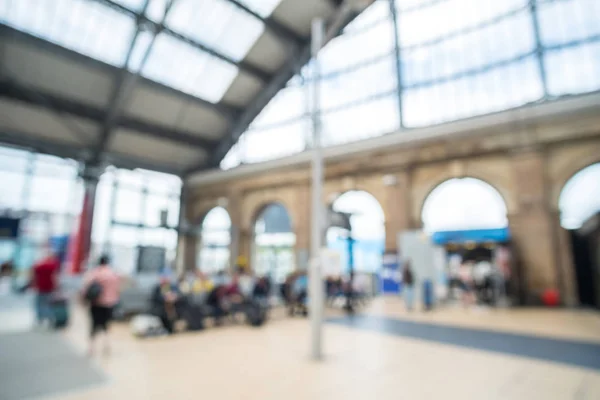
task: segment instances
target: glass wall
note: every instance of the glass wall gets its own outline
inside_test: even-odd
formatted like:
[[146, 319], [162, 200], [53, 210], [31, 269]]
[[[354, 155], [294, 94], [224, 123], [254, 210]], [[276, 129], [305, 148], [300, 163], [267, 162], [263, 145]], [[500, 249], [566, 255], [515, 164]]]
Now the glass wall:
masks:
[[76, 161], [38, 154], [9, 147], [0, 147], [0, 216], [21, 217], [19, 240], [0, 240], [0, 263], [12, 258], [18, 270], [28, 270], [34, 262], [42, 256], [50, 239], [63, 238], [73, 232], [77, 218], [81, 210], [83, 195], [83, 184], [78, 176], [79, 165]]
[[[514, 108], [530, 103], [600, 90], [600, 2], [594, 0], [377, 0], [347, 27], [343, 35], [330, 42], [321, 52], [321, 107], [324, 144], [334, 145], [382, 135], [396, 131], [428, 126]], [[305, 150], [310, 143], [310, 124], [307, 86], [311, 79], [309, 67], [305, 67], [268, 105], [222, 161], [221, 168], [228, 169], [244, 163], [253, 163], [283, 157]]]
[[180, 197], [182, 181], [176, 176], [142, 170], [129, 170], [109, 168], [101, 177], [97, 190], [92, 239], [94, 257], [105, 251], [112, 256], [114, 267], [124, 273], [131, 273], [136, 270], [138, 258], [138, 250], [140, 246], [152, 246], [166, 248], [166, 265], [171, 264], [175, 258], [177, 243], [177, 228], [179, 220]]
[[[28, 270], [34, 262], [42, 256], [50, 239], [64, 240], [75, 232], [83, 201], [83, 180], [79, 178], [80, 164], [76, 161], [39, 154], [13, 148], [0, 146], [0, 216], [14, 216], [21, 217], [19, 240], [0, 240], [0, 263], [13, 258], [18, 269]], [[114, 267], [123, 272], [133, 272], [137, 264], [138, 246], [157, 246], [166, 248], [168, 264], [175, 259], [181, 188], [182, 182], [178, 177], [144, 170], [123, 170], [110, 167], [102, 176], [97, 187], [92, 237], [91, 262], [95, 261], [102, 252], [112, 254]], [[166, 211], [166, 222], [160, 219]]]

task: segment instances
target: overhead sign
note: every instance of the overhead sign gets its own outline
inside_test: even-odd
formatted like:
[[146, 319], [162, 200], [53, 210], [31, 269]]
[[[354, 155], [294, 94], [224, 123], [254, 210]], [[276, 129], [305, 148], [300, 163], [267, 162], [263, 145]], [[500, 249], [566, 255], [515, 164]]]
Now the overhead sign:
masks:
[[20, 219], [18, 218], [4, 217], [0, 217], [0, 238], [5, 238], [16, 239], [19, 233]]

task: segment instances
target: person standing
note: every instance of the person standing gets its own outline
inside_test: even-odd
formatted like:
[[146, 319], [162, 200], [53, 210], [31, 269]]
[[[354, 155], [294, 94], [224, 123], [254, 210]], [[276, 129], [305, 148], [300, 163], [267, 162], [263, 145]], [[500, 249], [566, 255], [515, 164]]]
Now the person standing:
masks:
[[404, 292], [404, 299], [406, 308], [409, 312], [413, 310], [414, 296], [414, 276], [410, 262], [407, 260], [404, 267], [402, 277], [403, 288], [402, 289]]
[[34, 265], [32, 271], [32, 278], [29, 285], [36, 291], [35, 300], [35, 312], [38, 325], [42, 326], [46, 320], [49, 324], [52, 321], [53, 315], [51, 300], [52, 293], [58, 288], [58, 277], [60, 270], [60, 261], [50, 249], [47, 256], [43, 258]]
[[469, 307], [475, 305], [476, 299], [474, 291], [473, 274], [473, 269], [474, 263], [471, 261], [465, 261], [461, 266], [459, 272], [459, 277], [462, 290], [462, 300], [464, 307], [468, 308]]
[[88, 302], [91, 322], [89, 350], [89, 356], [93, 355], [95, 350], [95, 343], [98, 333], [104, 332], [104, 351], [107, 355], [110, 351], [109, 334], [109, 327], [113, 314], [113, 310], [119, 301], [120, 295], [121, 277], [110, 268], [110, 259], [106, 256], [101, 256], [97, 267], [88, 272], [84, 278], [84, 282], [81, 293], [84, 300]]

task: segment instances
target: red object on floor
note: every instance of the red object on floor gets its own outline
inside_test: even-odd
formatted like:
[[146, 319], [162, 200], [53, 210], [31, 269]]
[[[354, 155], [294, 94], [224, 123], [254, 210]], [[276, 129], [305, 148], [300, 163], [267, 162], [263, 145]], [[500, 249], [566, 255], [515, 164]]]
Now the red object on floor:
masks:
[[544, 305], [551, 307], [555, 307], [559, 305], [559, 301], [560, 299], [558, 291], [554, 289], [549, 289], [545, 291], [544, 291], [542, 295], [542, 301]]

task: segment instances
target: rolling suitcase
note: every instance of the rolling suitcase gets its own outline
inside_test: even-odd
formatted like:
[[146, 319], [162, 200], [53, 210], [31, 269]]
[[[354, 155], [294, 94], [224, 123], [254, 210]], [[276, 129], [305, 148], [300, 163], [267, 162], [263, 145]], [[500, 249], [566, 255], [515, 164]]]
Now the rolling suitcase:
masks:
[[61, 329], [65, 328], [68, 324], [69, 320], [69, 307], [68, 300], [65, 296], [61, 295], [54, 295], [51, 300], [51, 306], [53, 315], [52, 320], [52, 324], [53, 328], [57, 329]]
[[199, 331], [204, 329], [204, 311], [202, 307], [197, 305], [191, 305], [187, 307], [183, 313], [183, 318], [186, 322], [187, 329], [191, 331]]
[[268, 308], [260, 301], [252, 301], [247, 305], [246, 312], [246, 317], [249, 324], [256, 327], [260, 326], [264, 324], [267, 318], [267, 312]]

